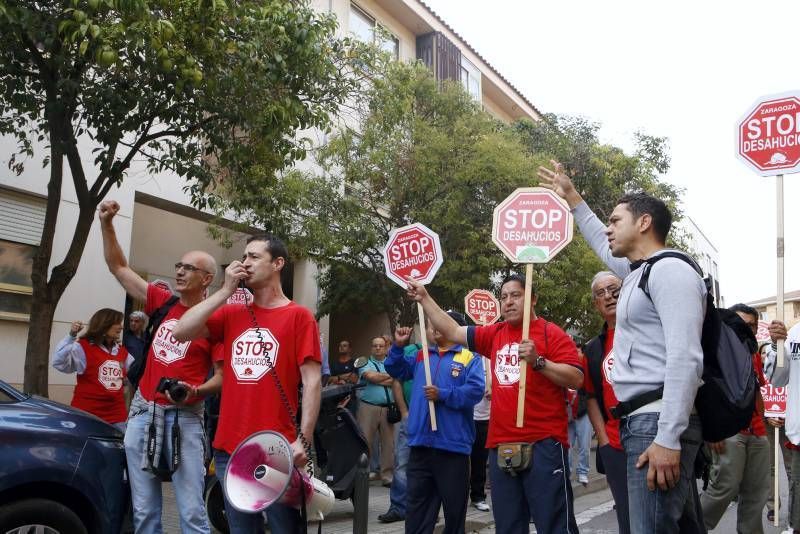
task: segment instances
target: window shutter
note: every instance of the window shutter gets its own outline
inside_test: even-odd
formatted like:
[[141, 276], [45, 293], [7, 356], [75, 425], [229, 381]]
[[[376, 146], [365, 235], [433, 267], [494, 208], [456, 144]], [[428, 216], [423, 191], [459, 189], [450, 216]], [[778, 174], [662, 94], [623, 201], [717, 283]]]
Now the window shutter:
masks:
[[0, 189], [0, 239], [20, 243], [38, 246], [43, 228], [46, 210], [46, 203], [44, 199], [8, 190]]

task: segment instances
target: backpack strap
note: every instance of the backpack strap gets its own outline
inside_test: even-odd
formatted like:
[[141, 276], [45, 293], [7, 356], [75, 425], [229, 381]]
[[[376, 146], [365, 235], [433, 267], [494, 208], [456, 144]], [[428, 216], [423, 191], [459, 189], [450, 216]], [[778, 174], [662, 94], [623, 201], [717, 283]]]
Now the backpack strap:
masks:
[[706, 289], [709, 290], [710, 279], [704, 278], [702, 269], [699, 266], [691, 257], [684, 253], [675, 251], [666, 251], [662, 253], [643, 260], [642, 273], [638, 286], [652, 302], [652, 299], [647, 286], [652, 266], [662, 259], [669, 258], [673, 258], [678, 259], [690, 265], [704, 281], [706, 285]]

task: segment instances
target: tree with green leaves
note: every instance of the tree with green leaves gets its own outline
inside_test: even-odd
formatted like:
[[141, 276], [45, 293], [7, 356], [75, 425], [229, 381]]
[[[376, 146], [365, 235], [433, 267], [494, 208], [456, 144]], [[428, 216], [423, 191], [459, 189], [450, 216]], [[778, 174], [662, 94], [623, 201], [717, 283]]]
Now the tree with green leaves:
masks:
[[[634, 140], [636, 150], [628, 155], [620, 148], [600, 142], [598, 136], [600, 125], [581, 117], [563, 117], [550, 114], [541, 121], [519, 121], [513, 126], [529, 154], [543, 160], [556, 159], [562, 163], [583, 197], [601, 220], [607, 220], [621, 195], [634, 191], [644, 191], [666, 201], [676, 218], [680, 218], [680, 190], [662, 179], [669, 167], [667, 139], [636, 132]], [[574, 239], [554, 260], [536, 267], [536, 285], [539, 295], [538, 312], [584, 339], [594, 336], [600, 329], [602, 321], [591, 305], [590, 282], [595, 273], [606, 268], [598, 259], [580, 234], [576, 232]]]
[[[44, 1], [0, 0], [0, 134], [14, 136], [19, 147], [8, 164], [18, 175], [24, 172], [24, 162], [40, 150], [43, 163], [50, 166], [44, 230], [32, 266], [33, 299], [26, 356], [24, 390], [46, 395], [49, 340], [56, 305], [76, 272], [99, 201], [123, 181], [134, 159], [144, 160], [150, 173], [168, 172], [192, 185], [197, 206], [206, 207], [215, 198], [204, 195], [205, 190], [257, 176], [263, 179], [262, 194], [268, 194], [270, 180], [277, 172], [305, 156], [305, 148], [295, 134], [303, 128], [327, 128], [330, 117], [359, 85], [360, 45], [335, 36], [336, 23], [333, 16], [313, 11], [308, 1], [276, 0], [67, 0]], [[79, 205], [78, 219], [65, 257], [49, 271], [65, 172], [72, 179]], [[92, 150], [93, 162], [81, 158], [78, 147]]]

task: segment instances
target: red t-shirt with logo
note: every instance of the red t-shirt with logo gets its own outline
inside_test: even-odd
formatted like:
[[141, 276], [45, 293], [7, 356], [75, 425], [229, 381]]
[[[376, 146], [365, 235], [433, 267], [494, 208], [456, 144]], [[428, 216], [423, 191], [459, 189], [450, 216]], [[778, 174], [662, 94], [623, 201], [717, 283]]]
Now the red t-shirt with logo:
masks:
[[127, 418], [127, 413], [124, 396], [123, 381], [126, 375], [125, 366], [128, 353], [124, 346], [119, 346], [116, 355], [112, 354], [85, 339], [78, 340], [83, 350], [86, 358], [86, 368], [83, 373], [77, 375], [77, 383], [72, 400], [71, 405], [94, 415], [111, 424], [125, 422]]
[[[613, 344], [614, 332], [614, 328], [609, 328], [606, 333], [604, 345], [604, 355], [601, 365], [602, 387], [603, 402], [606, 413], [607, 419], [605, 423], [605, 429], [611, 446], [619, 450], [623, 450], [620, 438], [620, 422], [612, 416], [610, 410], [619, 403], [614, 393], [609, 380], [610, 372], [614, 362], [614, 358], [612, 350]], [[595, 388], [588, 371], [588, 360], [584, 358], [584, 388], [586, 392], [593, 395], [597, 394]]]
[[270, 309], [252, 305], [258, 324], [258, 332], [254, 326], [250, 312], [243, 304], [226, 304], [212, 314], [207, 323], [212, 342], [221, 342], [224, 346], [223, 391], [218, 425], [213, 447], [232, 454], [241, 441], [257, 431], [270, 430], [280, 432], [290, 443], [296, 439], [295, 426], [281, 399], [270, 370], [275, 364], [278, 377], [293, 412], [298, 410], [298, 389], [301, 383], [300, 366], [309, 360], [321, 363], [320, 345], [317, 325], [311, 312], [306, 308], [291, 302], [285, 306]]
[[[518, 347], [522, 332], [521, 327], [514, 327], [505, 322], [484, 326], [470, 327], [468, 331], [469, 349], [485, 355], [491, 360], [493, 375], [490, 421], [486, 447], [493, 448], [504, 442], [535, 442], [551, 437], [568, 447], [567, 417], [564, 388], [556, 385], [539, 372], [533, 370], [531, 365], [527, 366], [524, 420], [522, 428], [516, 428], [517, 403], [519, 387], [519, 366]], [[539, 318], [530, 323], [530, 337], [533, 341], [539, 354], [552, 362], [568, 364], [582, 370], [576, 346], [570, 337], [556, 325]]]
[[[156, 393], [156, 387], [162, 377], [176, 378], [192, 385], [198, 385], [204, 383], [208, 377], [212, 362], [223, 359], [221, 348], [213, 359], [211, 345], [208, 339], [202, 338], [187, 342], [179, 342], [172, 335], [172, 330], [182, 316], [189, 308], [177, 301], [168, 312], [155, 334], [147, 356], [147, 364], [143, 375], [139, 383], [139, 389], [144, 399], [166, 405], [172, 403], [161, 393]], [[151, 284], [148, 285], [145, 313], [150, 315], [173, 296], [171, 292]], [[190, 404], [202, 402], [202, 398], [191, 399]]]

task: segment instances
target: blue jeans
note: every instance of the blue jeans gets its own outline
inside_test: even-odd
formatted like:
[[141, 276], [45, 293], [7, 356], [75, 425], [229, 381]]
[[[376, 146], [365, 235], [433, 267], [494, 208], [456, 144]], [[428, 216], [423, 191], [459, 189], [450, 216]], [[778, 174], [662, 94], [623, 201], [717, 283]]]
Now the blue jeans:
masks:
[[[205, 434], [202, 418], [182, 410], [179, 419], [181, 440], [180, 465], [172, 475], [172, 481], [179, 514], [182, 533], [210, 533], [210, 528], [203, 497], [205, 469], [204, 463], [205, 449]], [[131, 488], [134, 526], [137, 533], [159, 534], [163, 533], [161, 524], [162, 504], [162, 482], [153, 474], [140, 468], [144, 451], [144, 440], [151, 421], [146, 411], [129, 417], [124, 442]], [[167, 458], [172, 457], [172, 443], [170, 437], [177, 412], [169, 409], [165, 415], [164, 441], [161, 455]]]
[[643, 413], [623, 418], [621, 422], [621, 440], [626, 453], [629, 503], [629, 515], [631, 531], [635, 534], [650, 534], [705, 533], [694, 474], [694, 462], [702, 441], [701, 423], [697, 416], [691, 416], [687, 428], [680, 437], [681, 450], [680, 459], [680, 479], [677, 485], [668, 491], [663, 491], [657, 488], [651, 492], [647, 486], [648, 465], [637, 470], [636, 465], [638, 458], [654, 441], [658, 428], [659, 413]]
[[[590, 445], [592, 434], [591, 422], [589, 420], [588, 415], [585, 414], [577, 419], [570, 421], [568, 426], [570, 446], [575, 448], [578, 459], [577, 467], [575, 471], [578, 476], [588, 476], [589, 470], [589, 461]], [[571, 455], [570, 456], [570, 470], [572, 470]]]
[[577, 534], [578, 530], [574, 515], [572, 490], [569, 478], [569, 471], [566, 452], [562, 444], [551, 438], [547, 438], [534, 444], [531, 468], [514, 476], [508, 474], [499, 468], [497, 461], [497, 448], [490, 449], [489, 458], [489, 470], [491, 485], [492, 508], [496, 532], [506, 534], [529, 534], [529, 521], [532, 519], [539, 534]]
[[[232, 507], [226, 498], [224, 504], [230, 534], [248, 534], [262, 533], [264, 529], [264, 520], [263, 513], [247, 513], [239, 511]], [[293, 533], [298, 532], [300, 524], [300, 512], [295, 509], [276, 503], [265, 510], [270, 529], [273, 534]], [[214, 456], [217, 477], [224, 486], [224, 478], [230, 455], [224, 451], [215, 449]]]
[[407, 475], [406, 470], [409, 458], [410, 450], [408, 445], [407, 428], [408, 418], [406, 417], [396, 424], [395, 443], [395, 454], [394, 475], [392, 481], [390, 492], [390, 504], [389, 511], [393, 510], [403, 517], [406, 515], [407, 503]]

